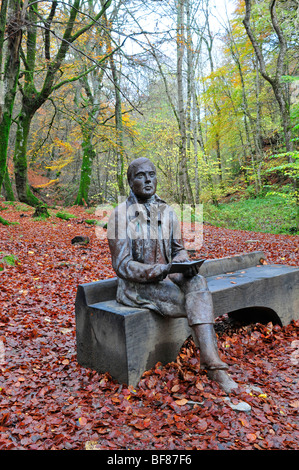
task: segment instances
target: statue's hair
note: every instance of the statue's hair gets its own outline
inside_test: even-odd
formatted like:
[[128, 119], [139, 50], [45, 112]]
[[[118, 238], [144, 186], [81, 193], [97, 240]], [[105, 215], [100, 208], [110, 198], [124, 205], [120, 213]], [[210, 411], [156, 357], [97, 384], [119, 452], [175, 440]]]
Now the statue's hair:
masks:
[[145, 157], [139, 157], [131, 162], [128, 168], [127, 173], [127, 178], [129, 183], [129, 185], [132, 178], [137, 167], [142, 164], [148, 162], [155, 168], [154, 164], [147, 158]]

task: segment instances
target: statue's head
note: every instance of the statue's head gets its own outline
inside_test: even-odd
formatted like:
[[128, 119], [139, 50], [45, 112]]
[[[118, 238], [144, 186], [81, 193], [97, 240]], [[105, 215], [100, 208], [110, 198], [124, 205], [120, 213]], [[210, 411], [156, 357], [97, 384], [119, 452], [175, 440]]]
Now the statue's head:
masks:
[[140, 158], [133, 160], [129, 166], [127, 172], [128, 181], [131, 189], [135, 195], [139, 198], [144, 200], [148, 199], [154, 195], [156, 191], [157, 184], [156, 169], [153, 163], [148, 159], [141, 156]]

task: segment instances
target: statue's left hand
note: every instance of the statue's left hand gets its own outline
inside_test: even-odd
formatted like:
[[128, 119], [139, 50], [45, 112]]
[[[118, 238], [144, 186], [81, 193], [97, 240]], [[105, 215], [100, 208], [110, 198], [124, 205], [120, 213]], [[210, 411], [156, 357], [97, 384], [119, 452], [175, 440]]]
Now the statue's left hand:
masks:
[[[182, 253], [177, 254], [173, 260], [173, 262], [175, 262], [180, 263], [178, 262], [185, 263], [190, 262], [190, 260], [186, 252], [182, 252]], [[184, 277], [189, 278], [190, 278], [198, 274], [199, 271], [197, 267], [195, 266], [191, 266], [183, 275]]]
[[198, 274], [199, 270], [196, 266], [194, 266], [190, 267], [184, 274], [183, 273], [184, 277], [189, 278], [196, 276]]

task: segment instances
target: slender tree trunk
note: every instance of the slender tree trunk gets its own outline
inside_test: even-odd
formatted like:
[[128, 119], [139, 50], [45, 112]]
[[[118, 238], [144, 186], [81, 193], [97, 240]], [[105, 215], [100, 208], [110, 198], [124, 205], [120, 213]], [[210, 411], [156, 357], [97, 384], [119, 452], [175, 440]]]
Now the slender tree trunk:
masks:
[[186, 148], [187, 161], [190, 161], [191, 155], [191, 125], [192, 115], [191, 111], [192, 103], [192, 89], [194, 85], [193, 61], [192, 54], [192, 47], [191, 24], [190, 25], [191, 20], [190, 15], [191, 15], [190, 6], [190, 0], [186, 0], [186, 41], [187, 63], [187, 91], [186, 114], [186, 138], [187, 150]]
[[[90, 106], [90, 110], [86, 119], [81, 119], [80, 122], [81, 130], [83, 138], [81, 145], [83, 156], [81, 164], [80, 182], [75, 204], [80, 205], [88, 204], [89, 200], [89, 193], [91, 181], [93, 163], [96, 156], [96, 153], [93, 147], [93, 141], [97, 119], [100, 107], [99, 92], [101, 87], [104, 70], [103, 68], [99, 74], [96, 68], [91, 74], [92, 86], [91, 88], [87, 76], [82, 77], [79, 82], [85, 90], [88, 100]], [[77, 97], [74, 102], [79, 105]]]
[[[122, 102], [120, 88], [120, 83], [118, 73], [113, 54], [113, 50], [111, 40], [110, 31], [111, 27], [107, 18], [106, 12], [103, 16], [106, 26], [106, 31], [105, 38], [107, 46], [107, 50], [109, 54], [109, 61], [112, 75], [112, 79], [114, 87], [115, 99], [115, 117], [116, 139], [117, 146], [116, 153], [116, 166], [117, 174], [116, 172], [118, 189], [120, 195], [124, 196], [126, 192], [125, 190], [124, 173], [124, 147], [123, 130], [122, 107]], [[102, 7], [104, 3], [104, 0], [101, 0]], [[112, 14], [113, 17], [116, 12]]]
[[117, 144], [116, 156], [117, 158], [117, 181], [119, 193], [121, 196], [125, 195], [124, 172], [124, 155], [123, 132], [122, 110], [121, 105], [121, 94], [120, 92], [118, 75], [113, 55], [110, 55], [110, 64], [114, 86], [115, 94], [115, 121]]
[[[221, 188], [223, 188], [222, 163], [221, 159], [220, 142], [221, 116], [221, 112], [220, 107], [218, 103], [214, 97], [213, 102], [216, 113], [215, 123], [213, 123], [216, 130], [215, 132], [216, 148], [216, 156], [218, 165], [218, 169], [219, 181]], [[214, 64], [212, 52], [214, 39], [213, 35], [210, 29], [209, 16], [208, 3], [207, 1], [205, 10], [207, 33], [208, 31], [207, 37], [203, 37], [205, 43], [208, 51], [209, 62], [211, 71], [212, 74], [214, 71]], [[216, 79], [212, 78], [212, 82]]]
[[218, 165], [218, 174], [221, 188], [222, 186], [223, 188], [223, 184], [222, 167], [221, 155], [220, 146], [220, 137], [218, 132], [217, 131], [215, 136], [216, 138], [216, 153]]
[[80, 184], [79, 189], [75, 203], [75, 204], [79, 205], [88, 204], [89, 191], [91, 180], [92, 167], [94, 159], [96, 154], [93, 148], [91, 132], [87, 128], [83, 132], [83, 144], [82, 142], [83, 156], [81, 170]]
[[[200, 191], [199, 184], [198, 160], [198, 142], [197, 129], [196, 114], [195, 114], [193, 122], [193, 132], [194, 152], [195, 172], [195, 203], [198, 204], [200, 203], [200, 199], [199, 192]], [[194, 104], [194, 109], [196, 105], [197, 104]], [[195, 108], [194, 111], [195, 113]]]
[[184, 31], [184, 0], [178, 0], [177, 21], [177, 78], [178, 100], [178, 112], [180, 136], [179, 149], [180, 160], [179, 175], [181, 198], [181, 204], [186, 202], [194, 208], [194, 201], [191, 187], [188, 174], [186, 144], [187, 144], [186, 127], [186, 116], [184, 104], [183, 81], [183, 61], [185, 44]]

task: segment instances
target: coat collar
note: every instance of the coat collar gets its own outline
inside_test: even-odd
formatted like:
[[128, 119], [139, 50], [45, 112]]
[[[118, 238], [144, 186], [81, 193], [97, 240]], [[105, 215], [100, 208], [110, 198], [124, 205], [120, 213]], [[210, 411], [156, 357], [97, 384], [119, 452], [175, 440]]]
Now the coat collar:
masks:
[[[136, 196], [133, 192], [134, 191], [130, 190], [130, 193], [127, 199], [127, 201], [128, 205], [137, 204], [141, 204], [140, 200], [139, 202]], [[166, 204], [166, 202], [160, 198], [157, 194], [154, 194], [154, 195], [150, 201], [149, 202], [149, 203], [153, 203]]]

